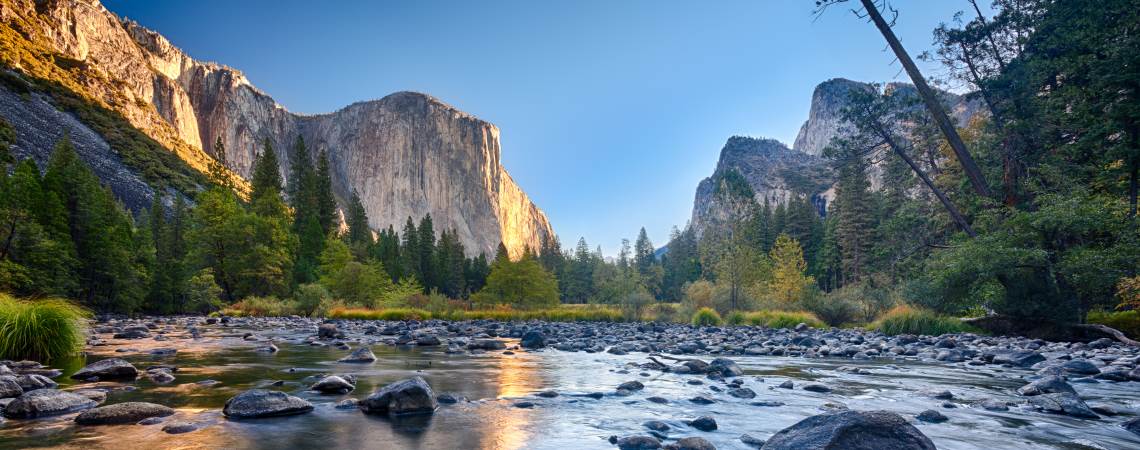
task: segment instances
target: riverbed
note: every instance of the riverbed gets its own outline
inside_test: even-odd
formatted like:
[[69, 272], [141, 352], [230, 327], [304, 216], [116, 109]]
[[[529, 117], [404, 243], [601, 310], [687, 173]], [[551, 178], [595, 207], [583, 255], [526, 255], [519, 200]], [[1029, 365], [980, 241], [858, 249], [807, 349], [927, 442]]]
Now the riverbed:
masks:
[[[33, 420], [7, 420], [0, 424], [0, 448], [222, 448], [245, 449], [308, 448], [455, 448], [538, 449], [614, 448], [609, 438], [648, 433], [644, 422], [656, 420], [668, 425], [664, 441], [699, 435], [721, 449], [754, 448], [740, 438], [746, 434], [762, 440], [807, 417], [840, 409], [892, 411], [905, 417], [941, 449], [1105, 448], [1140, 448], [1140, 436], [1120, 427], [1140, 406], [1140, 381], [1072, 383], [1086, 403], [1122, 414], [1093, 420], [1036, 411], [1016, 391], [1033, 377], [1036, 369], [939, 361], [919, 356], [890, 355], [867, 358], [730, 355], [743, 371], [741, 386], [756, 393], [754, 399], [727, 395], [728, 380], [649, 369], [647, 352], [562, 351], [555, 348], [519, 349], [517, 338], [488, 336], [503, 341], [508, 350], [458, 350], [441, 331], [442, 346], [389, 345], [371, 333], [317, 341], [313, 322], [240, 322], [206, 324], [200, 319], [183, 319], [153, 326], [151, 336], [139, 339], [114, 339], [109, 332], [96, 335], [82, 358], [52, 365], [62, 370], [59, 389], [95, 388], [107, 391], [106, 404], [141, 400], [168, 406], [178, 411], [162, 422], [184, 421], [202, 425], [197, 431], [179, 434], [164, 433], [162, 424], [77, 426], [73, 414]], [[434, 415], [393, 418], [366, 415], [354, 408], [336, 408], [339, 401], [363, 397], [390, 382], [421, 375], [437, 394], [450, 394], [461, 401], [440, 406]], [[285, 417], [239, 420], [226, 419], [221, 412], [226, 400], [252, 387], [282, 391], [313, 403], [312, 413]], [[159, 384], [142, 375], [135, 381], [87, 383], [69, 379], [69, 375], [90, 362], [113, 357], [126, 359], [141, 371], [158, 364], [176, 367], [174, 382]], [[346, 395], [325, 395], [307, 389], [324, 374], [352, 374], [357, 388]], [[336, 362], [361, 345], [370, 347], [378, 359], [368, 364]], [[701, 432], [685, 422], [703, 415], [716, 419], [717, 430]], [[914, 416], [932, 408], [950, 419], [941, 423], [921, 422]], [[640, 391], [616, 393], [615, 387], [633, 379], [645, 385]], [[984, 399], [1008, 403], [1009, 411], [991, 411], [979, 406]], [[824, 384], [831, 392], [811, 392], [800, 388], [808, 383]], [[714, 401], [708, 405], [690, 401], [699, 395]], [[698, 353], [684, 357], [710, 360], [716, 356]], [[952, 398], [934, 398], [939, 391], [950, 391]], [[277, 352], [257, 351], [272, 342]], [[555, 398], [535, 395], [548, 390], [558, 394]], [[791, 380], [792, 389], [778, 386]]]

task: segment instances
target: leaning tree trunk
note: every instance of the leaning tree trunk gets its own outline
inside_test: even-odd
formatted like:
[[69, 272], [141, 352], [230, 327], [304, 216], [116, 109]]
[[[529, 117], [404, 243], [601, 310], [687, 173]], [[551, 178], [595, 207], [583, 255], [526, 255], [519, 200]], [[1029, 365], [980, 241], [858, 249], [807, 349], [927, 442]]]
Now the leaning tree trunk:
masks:
[[953, 150], [972, 186], [979, 196], [991, 197], [990, 191], [981, 170], [975, 162], [945, 111], [940, 101], [891, 29], [874, 4], [874, 0], [860, 0], [865, 10], [888, 43], [894, 53], [910, 77], [921, 97], [927, 109], [933, 117]]
[[904, 150], [897, 143], [891, 135], [880, 128], [878, 132], [880, 136], [895, 153], [907, 163], [939, 200], [955, 222], [968, 236], [972, 238], [977, 236], [975, 232], [961, 213], [941, 189], [938, 188], [929, 177]]

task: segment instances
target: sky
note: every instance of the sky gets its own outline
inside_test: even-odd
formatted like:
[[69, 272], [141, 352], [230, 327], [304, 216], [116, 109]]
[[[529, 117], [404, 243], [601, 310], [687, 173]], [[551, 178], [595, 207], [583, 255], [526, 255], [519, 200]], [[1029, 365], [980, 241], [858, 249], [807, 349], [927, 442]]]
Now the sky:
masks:
[[[103, 0], [106, 8], [159, 32], [196, 59], [221, 63], [242, 70], [250, 81], [294, 113], [323, 113], [402, 90], [425, 92], [501, 128], [502, 164], [547, 216], [567, 249], [583, 237], [612, 256], [623, 238], [634, 239], [643, 225], [656, 246], [665, 245], [672, 226], [683, 227], [690, 218], [697, 183], [713, 173], [721, 147], [733, 135], [775, 138], [791, 145], [808, 112], [814, 86], [833, 77], [882, 82], [908, 80], [873, 25], [855, 17], [844, 4], [815, 17], [813, 0], [729, 0], [707, 1], [640, 0], [510, 1], [342, 1], [322, 3], [294, 0]], [[933, 28], [971, 6], [964, 0], [892, 0], [899, 13], [895, 31], [913, 57], [931, 48]], [[936, 65], [920, 63], [929, 79], [944, 75]]]

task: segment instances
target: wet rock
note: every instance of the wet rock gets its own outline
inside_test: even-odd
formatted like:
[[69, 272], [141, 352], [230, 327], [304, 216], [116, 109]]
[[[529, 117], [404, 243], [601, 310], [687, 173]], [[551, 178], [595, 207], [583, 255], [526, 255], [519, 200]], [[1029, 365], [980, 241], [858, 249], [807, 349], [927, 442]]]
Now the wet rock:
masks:
[[801, 389], [807, 391], [821, 393], [827, 393], [832, 391], [832, 389], [825, 385], [817, 383], [805, 384]]
[[700, 437], [687, 437], [681, 439], [674, 443], [667, 445], [664, 449], [671, 450], [716, 450], [716, 447], [708, 441]]
[[354, 390], [355, 386], [347, 380], [339, 376], [331, 375], [323, 378], [312, 385], [309, 389], [325, 394], [345, 394]]
[[541, 331], [535, 330], [530, 330], [525, 333], [520, 340], [520, 344], [523, 348], [532, 349], [542, 348], [546, 346], [546, 337]]
[[1027, 368], [1039, 362], [1045, 361], [1045, 357], [1039, 353], [1034, 351], [1016, 351], [1014, 352], [995, 355], [992, 360], [993, 364], [1009, 364], [1014, 366]]
[[53, 389], [58, 387], [58, 383], [40, 374], [22, 374], [15, 377], [15, 380], [20, 387], [26, 392], [38, 389]]
[[669, 425], [661, 421], [656, 420], [652, 420], [643, 423], [643, 426], [650, 430], [660, 432], [668, 432], [671, 428]]
[[113, 334], [113, 338], [118, 339], [142, 339], [150, 336], [149, 329], [145, 327], [140, 326], [138, 327], [129, 327], [118, 333]]
[[698, 395], [689, 399], [689, 401], [695, 404], [704, 405], [715, 403], [715, 401], [707, 397], [702, 395]]
[[650, 436], [639, 435], [637, 436], [629, 436], [617, 439], [616, 444], [620, 450], [652, 450], [662, 448], [661, 443], [657, 438]]
[[272, 343], [268, 343], [267, 345], [255, 348], [254, 352], [263, 353], [276, 353], [280, 350], [276, 345]]
[[635, 380], [633, 381], [629, 381], [621, 383], [617, 388], [617, 390], [638, 391], [644, 389], [644, 385], [640, 382]]
[[741, 442], [748, 446], [759, 449], [765, 445], [765, 441], [761, 439], [755, 437], [748, 434], [744, 434], [740, 436]]
[[363, 346], [353, 351], [347, 356], [337, 361], [345, 363], [371, 363], [376, 361], [376, 357], [369, 347]]
[[1032, 382], [1018, 389], [1018, 393], [1024, 396], [1034, 396], [1052, 393], [1064, 393], [1077, 394], [1072, 386], [1059, 377], [1055, 376], [1047, 376]]
[[470, 350], [502, 350], [506, 348], [505, 342], [495, 339], [475, 339], [468, 342], [467, 347]]
[[165, 421], [165, 417], [151, 417], [138, 421], [136, 424], [146, 426], [153, 425], [161, 423]]
[[1087, 360], [1081, 359], [1075, 359], [1066, 362], [1060, 366], [1067, 373], [1081, 375], [1095, 375], [1100, 373], [1100, 369], [1093, 363]]
[[438, 346], [442, 344], [441, 340], [437, 336], [433, 335], [422, 335], [417, 338], [415, 342], [417, 346]]
[[318, 326], [318, 339], [335, 339], [344, 335], [337, 328], [336, 324], [330, 323], [323, 323]]
[[646, 398], [646, 400], [653, 403], [664, 404], [668, 403], [668, 400], [662, 397], [654, 396]]
[[1140, 418], [1135, 418], [1130, 420], [1123, 423], [1122, 427], [1131, 432], [1137, 435], [1140, 435]]
[[433, 414], [438, 405], [431, 388], [423, 378], [417, 377], [403, 380], [392, 383], [371, 394], [360, 403], [360, 407], [363, 412], [369, 414], [389, 414], [394, 415], [417, 414]]
[[1053, 393], [1034, 396], [1029, 399], [1030, 404], [1036, 408], [1043, 411], [1056, 414], [1062, 414], [1080, 418], [1096, 419], [1100, 417], [1092, 411], [1083, 400], [1080, 399], [1076, 394], [1066, 392], [1062, 393]]
[[935, 450], [934, 444], [916, 428], [897, 414], [885, 411], [845, 411], [841, 412], [812, 416], [778, 432], [765, 443], [764, 450], [817, 450], [855, 448], [862, 449], [902, 449]]
[[208, 422], [177, 421], [178, 422], [171, 422], [165, 425], [161, 431], [171, 434], [180, 434], [192, 432], [204, 428], [211, 424]]
[[522, 402], [517, 402], [512, 405], [517, 408], [527, 409], [532, 408], [535, 406], [535, 402], [525, 401], [520, 401]]
[[38, 389], [25, 393], [11, 401], [3, 411], [4, 417], [19, 419], [29, 419], [70, 413], [95, 407], [97, 403], [87, 397], [73, 393], [52, 389]]
[[940, 423], [945, 422], [949, 420], [949, 418], [937, 411], [928, 409], [916, 415], [916, 418], [921, 421], [931, 423]]
[[95, 425], [118, 424], [134, 423], [148, 418], [172, 416], [176, 411], [168, 407], [152, 403], [142, 402], [124, 402], [90, 409], [82, 412], [74, 419], [76, 423], [83, 425]]
[[707, 369], [708, 372], [715, 372], [725, 377], [735, 377], [743, 375], [743, 370], [732, 360], [725, 358], [715, 358], [709, 365]]
[[789, 389], [793, 389], [794, 385], [792, 381], [788, 380], [783, 382], [777, 386], [778, 388]]
[[258, 389], [254, 389], [243, 392], [227, 400], [223, 409], [223, 413], [226, 417], [235, 418], [258, 418], [293, 415], [307, 413], [313, 410], [313, 405], [307, 401], [297, 397], [289, 395], [283, 392]]
[[784, 402], [774, 401], [761, 401], [757, 402], [753, 402], [749, 404], [753, 406], [764, 407], [775, 407], [784, 406], [785, 404]]
[[685, 423], [690, 426], [701, 431], [713, 431], [717, 429], [717, 425], [716, 421], [712, 417], [706, 416], [702, 416], [690, 421], [686, 421]]
[[756, 393], [752, 389], [748, 388], [735, 388], [727, 391], [728, 395], [738, 398], [745, 399], [750, 399], [756, 397]]
[[16, 377], [12, 375], [0, 375], [0, 398], [11, 398], [20, 396], [24, 391], [18, 382]]
[[95, 379], [106, 380], [132, 380], [136, 378], [138, 374], [137, 369], [127, 361], [119, 358], [111, 358], [100, 360], [81, 369], [71, 376], [72, 379], [85, 380]]
[[1008, 405], [1004, 402], [992, 399], [989, 399], [982, 402], [981, 405], [982, 408], [989, 411], [1009, 411]]
[[359, 409], [359, 399], [351, 398], [347, 398], [337, 403], [335, 406], [336, 409]]
[[448, 393], [441, 393], [436, 398], [438, 403], [443, 404], [455, 404], [466, 400], [465, 398], [456, 394]]

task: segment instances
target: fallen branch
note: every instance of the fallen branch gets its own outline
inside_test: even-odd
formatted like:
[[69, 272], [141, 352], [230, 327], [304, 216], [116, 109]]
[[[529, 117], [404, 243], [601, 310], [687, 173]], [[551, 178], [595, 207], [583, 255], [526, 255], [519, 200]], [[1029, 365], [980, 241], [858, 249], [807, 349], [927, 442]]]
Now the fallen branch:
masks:
[[1084, 330], [1089, 330], [1109, 335], [1113, 337], [1118, 341], [1125, 344], [1133, 346], [1140, 346], [1140, 342], [1130, 339], [1122, 332], [1113, 328], [1100, 324], [1080, 324], [1076, 325], [1073, 325], [1074, 328]]

